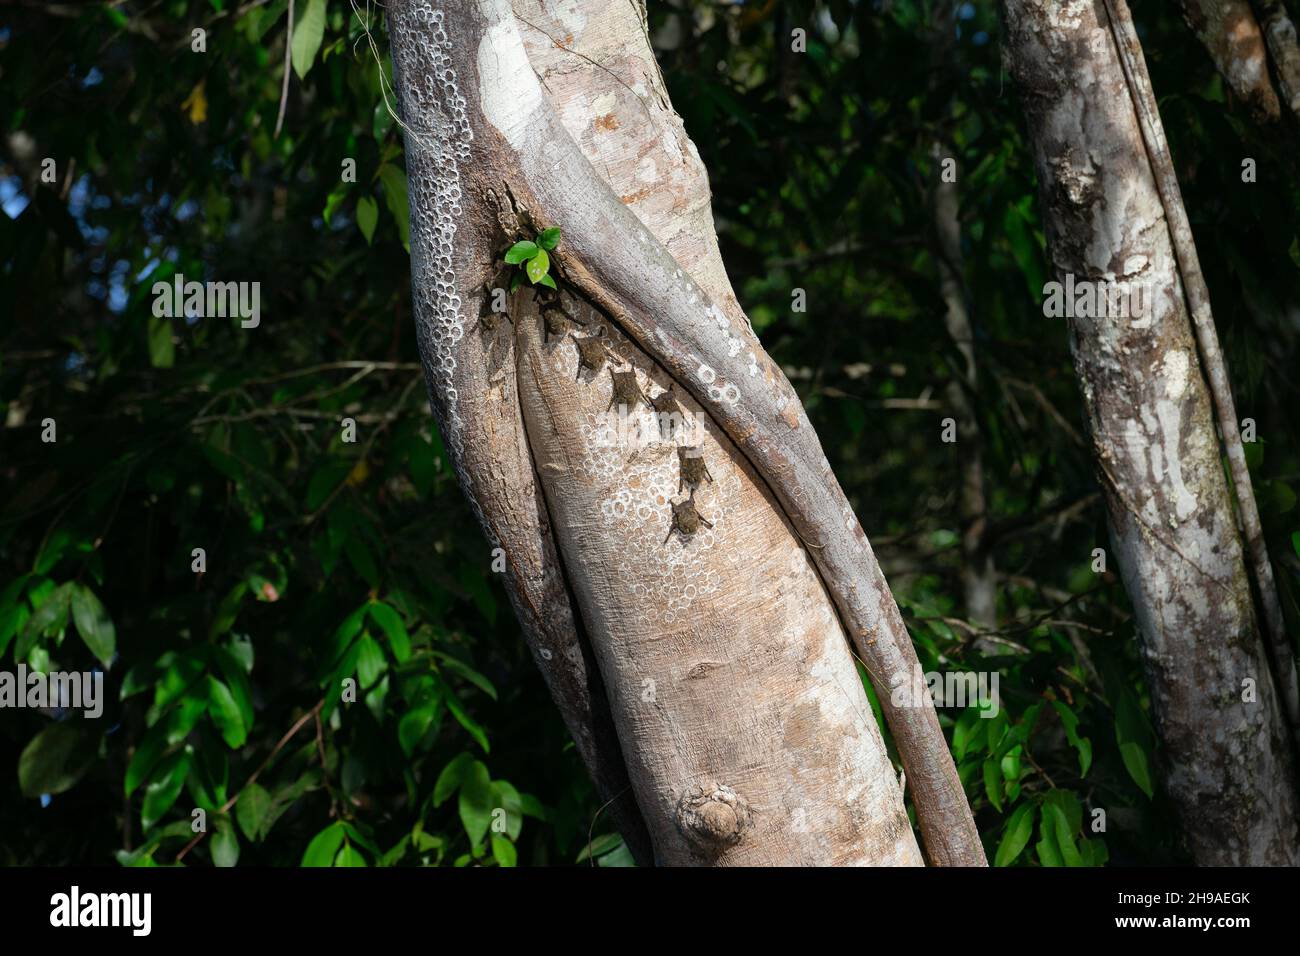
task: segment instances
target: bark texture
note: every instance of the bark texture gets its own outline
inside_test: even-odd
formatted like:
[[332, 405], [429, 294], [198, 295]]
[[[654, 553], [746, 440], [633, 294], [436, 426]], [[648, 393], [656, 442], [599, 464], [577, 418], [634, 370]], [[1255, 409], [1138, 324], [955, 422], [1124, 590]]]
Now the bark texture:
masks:
[[[746, 374], [783, 385], [780, 421], [785, 432], [812, 434], [797, 399], [750, 333], [717, 260], [702, 170], [665, 98], [644, 37], [643, 11], [629, 4], [525, 4], [518, 22], [507, 4], [410, 0], [389, 5], [394, 62], [407, 129], [415, 294], [432, 399], [467, 491], [493, 530], [499, 507], [521, 512], [515, 545], [535, 554], [554, 607], [565, 582], [552, 559], [554, 540], [605, 676], [636, 792], [661, 862], [920, 862], [898, 789], [821, 581], [759, 474], [716, 414], [738, 402], [740, 389], [708, 364], [740, 359]], [[515, 298], [511, 329], [480, 330], [472, 319], [508, 241], [553, 224], [564, 230], [555, 262], [566, 290], [561, 301], [588, 336], [604, 326], [605, 344], [636, 372], [639, 389], [651, 394], [676, 381], [682, 404], [695, 411], [685, 390], [702, 393], [703, 451], [714, 480], [703, 483], [695, 499], [715, 527], [662, 541], [671, 524], [678, 458], [654, 425], [644, 445], [606, 444], [590, 424], [610, 401], [613, 378], [608, 369], [575, 382], [576, 342], [570, 337], [547, 344], [528, 293]], [[608, 34], [614, 47], [600, 52], [630, 79], [594, 97], [572, 76], [577, 43], [595, 44]], [[921, 816], [932, 858], [952, 862], [975, 832]], [[921, 783], [956, 781], [950, 758], [939, 734]], [[525, 454], [538, 466], [546, 501], [518, 496]], [[631, 43], [626, 30], [584, 29], [620, 12], [640, 29]], [[680, 341], [686, 319], [709, 324], [709, 345]], [[663, 359], [660, 368], [620, 334], [611, 318]], [[544, 94], [519, 32], [523, 19], [546, 86]], [[476, 441], [493, 415], [503, 424], [487, 450]], [[692, 281], [661, 243], [687, 258], [702, 278]], [[870, 591], [894, 606], [877, 568]], [[606, 140], [638, 113], [640, 128]], [[851, 512], [837, 511], [836, 526], [852, 528]], [[489, 493], [511, 499], [482, 507]], [[916, 711], [935, 722], [927, 700]]]
[[[641, 404], [623, 419], [608, 409], [614, 399], [612, 370], [581, 370], [573, 339], [544, 342], [540, 324], [523, 318], [516, 327], [518, 378], [529, 436], [565, 560], [606, 681], [634, 786], [661, 864], [787, 865], [921, 864], [897, 783], [834, 610], [807, 553], [756, 475], [717, 426], [686, 396], [680, 400], [689, 420], [701, 423], [665, 439], [654, 412]], [[687, 443], [700, 452], [708, 473], [691, 499], [708, 523], [689, 535], [673, 529], [670, 502], [685, 500], [678, 449]], [[607, 329], [613, 365], [635, 376], [642, 393], [657, 393], [675, 382], [623, 336]], [[730, 822], [718, 832], [697, 815], [692, 800], [709, 796]], [[574, 306], [593, 330], [605, 319], [598, 311]]]
[[1235, 404], [1210, 305], [1209, 292], [1201, 267], [1137, 33], [1126, 0], [1104, 0], [1108, 22], [1136, 115], [1156, 188], [1167, 220], [1173, 251], [1182, 282], [1217, 422], [1225, 450], [1242, 531], [1258, 591], [1264, 631], [1272, 653], [1272, 670], [1293, 735], [1300, 739], [1300, 699], [1294, 657], [1264, 536], [1239, 430]]
[[1184, 18], [1208, 51], [1216, 67], [1235, 95], [1246, 103], [1258, 120], [1275, 121], [1281, 117], [1281, 106], [1270, 75], [1268, 49], [1263, 32], [1251, 6], [1250, 0], [1180, 0]]
[[1298, 859], [1295, 773], [1282, 714], [1254, 617], [1250, 587], [1215, 436], [1210, 399], [1197, 353], [1170, 230], [1104, 5], [1093, 0], [1003, 0], [1006, 51], [1028, 121], [1051, 257], [1059, 277], [1147, 289], [1145, 312], [1136, 318], [1070, 318], [1070, 339], [1123, 578], [1135, 609], [1158, 731], [1166, 786], [1178, 806], [1193, 856], [1204, 865], [1294, 865]]
[[410, 200], [413, 295], [417, 337], [432, 409], [464, 494], [483, 528], [490, 548], [501, 548], [506, 558], [506, 589], [527, 642], [583, 760], [634, 856], [642, 863], [651, 860], [650, 842], [634, 800], [598, 670], [578, 629], [540, 491], [537, 487], [511, 368], [500, 369], [502, 340], [509, 345], [509, 331], [490, 328], [488, 292], [500, 230], [492, 216], [462, 215], [470, 202], [458, 169], [469, 154], [470, 131], [461, 92], [446, 73], [450, 68], [445, 25], [434, 24], [430, 11], [409, 25], [409, 47], [393, 59], [399, 106], [407, 128], [407, 168]]
[[1297, 29], [1282, 0], [1254, 0], [1259, 22], [1263, 30], [1272, 59], [1282, 100], [1296, 115], [1300, 117], [1300, 44], [1297, 39]]

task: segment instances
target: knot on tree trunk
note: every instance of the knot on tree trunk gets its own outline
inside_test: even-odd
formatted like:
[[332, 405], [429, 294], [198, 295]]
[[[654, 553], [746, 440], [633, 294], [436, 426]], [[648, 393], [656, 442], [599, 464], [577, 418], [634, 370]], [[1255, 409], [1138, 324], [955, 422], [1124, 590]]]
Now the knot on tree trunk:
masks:
[[747, 801], [728, 786], [716, 784], [695, 785], [687, 789], [677, 804], [677, 826], [695, 848], [708, 855], [715, 855], [739, 843], [746, 829], [751, 826], [753, 813]]

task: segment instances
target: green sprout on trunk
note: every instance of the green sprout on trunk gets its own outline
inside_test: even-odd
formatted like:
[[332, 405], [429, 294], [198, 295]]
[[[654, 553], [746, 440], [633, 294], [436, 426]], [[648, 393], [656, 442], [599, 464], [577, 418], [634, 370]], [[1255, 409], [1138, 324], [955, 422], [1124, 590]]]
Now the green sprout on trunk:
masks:
[[510, 285], [511, 294], [518, 289], [526, 275], [531, 284], [545, 286], [556, 290], [556, 283], [549, 273], [550, 267], [550, 251], [555, 249], [560, 240], [561, 232], [558, 227], [552, 227], [541, 232], [534, 241], [524, 240], [516, 243], [506, 252], [505, 261], [508, 265], [519, 265], [524, 268], [513, 276]]

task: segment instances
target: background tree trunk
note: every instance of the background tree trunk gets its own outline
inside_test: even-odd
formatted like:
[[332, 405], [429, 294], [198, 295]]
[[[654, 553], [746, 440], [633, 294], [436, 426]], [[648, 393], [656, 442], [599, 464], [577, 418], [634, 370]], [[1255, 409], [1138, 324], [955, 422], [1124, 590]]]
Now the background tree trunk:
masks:
[[[497, 466], [496, 455], [518, 462], [520, 409], [545, 500], [515, 522], [522, 547], [547, 559], [553, 542], [605, 681], [631, 781], [661, 863], [920, 863], [896, 779], [848, 652], [836, 608], [799, 538], [827, 531], [814, 523], [797, 532], [752, 462], [754, 453], [781, 454], [768, 440], [743, 452], [713, 418], [740, 383], [724, 363], [747, 351], [750, 375], [782, 387], [785, 431], [815, 439], [796, 398], [749, 331], [717, 259], [703, 171], [667, 100], [645, 36], [643, 11], [630, 5], [568, 3], [544, 9], [527, 4], [517, 21], [505, 3], [434, 3], [415, 0], [389, 5], [394, 64], [407, 131], [413, 282], [431, 398], [466, 491], [496, 527], [484, 489], [516, 498], [520, 472]], [[572, 337], [546, 342], [530, 291], [511, 300], [512, 330], [474, 326], [508, 243], [554, 223], [565, 229], [556, 260], [565, 308], [587, 336], [603, 328], [615, 367], [635, 369], [640, 391], [652, 395], [673, 384], [682, 406], [701, 419], [701, 447], [713, 481], [702, 481], [695, 500], [713, 526], [692, 537], [668, 534], [679, 481], [678, 455], [648, 415], [632, 416], [630, 441], [609, 443], [596, 426], [611, 400], [611, 371], [576, 375], [577, 351]], [[983, 862], [958, 784], [964, 817], [917, 811], [937, 862]], [[688, 300], [737, 350], [721, 356], [701, 343], [689, 371], [713, 362], [712, 389], [686, 379], [676, 315]], [[679, 364], [661, 368], [614, 325], [667, 315], [654, 340]], [[956, 781], [936, 723], [939, 750], [917, 767], [927, 796]], [[909, 706], [922, 721], [935, 721], [928, 699]], [[871, 590], [893, 605], [877, 568]], [[690, 276], [661, 250], [661, 243], [690, 267]], [[602, 90], [594, 84], [599, 72], [618, 81]], [[808, 494], [786, 480], [783, 493]], [[625, 259], [641, 246], [641, 263]]]
[[1147, 291], [1145, 314], [1137, 319], [1070, 317], [1071, 343], [1123, 578], [1136, 612], [1169, 793], [1177, 803], [1193, 856], [1202, 864], [1295, 864], [1298, 858], [1296, 792], [1293, 759], [1266, 655], [1258, 634], [1245, 565], [1170, 233], [1118, 55], [1101, 6], [1090, 1], [1055, 3], [1003, 0], [1006, 50], [1028, 120], [1051, 256], [1058, 276], [1102, 284], [1141, 283]]
[[1264, 35], [1248, 0], [1180, 0], [1185, 19], [1209, 53], [1216, 67], [1234, 94], [1246, 103], [1258, 120], [1277, 121], [1281, 115], [1281, 106], [1270, 75], [1268, 49]]
[[[942, 164], [946, 158], [955, 158], [956, 150], [943, 138], [934, 144], [932, 215], [935, 255], [945, 313], [945, 326], [960, 359], [947, 390], [947, 404], [955, 418], [959, 441], [956, 448], [960, 473], [958, 511], [961, 523], [962, 564], [960, 574], [965, 615], [972, 623], [990, 630], [997, 625], [997, 573], [991, 548], [987, 498], [984, 473], [984, 438], [977, 411], [979, 378], [968, 292], [963, 275], [964, 263], [957, 178], [944, 175]], [[945, 0], [933, 9], [934, 26], [933, 57], [937, 76], [948, 70], [956, 22], [956, 2]], [[997, 653], [997, 646], [981, 636], [975, 644], [983, 653]]]

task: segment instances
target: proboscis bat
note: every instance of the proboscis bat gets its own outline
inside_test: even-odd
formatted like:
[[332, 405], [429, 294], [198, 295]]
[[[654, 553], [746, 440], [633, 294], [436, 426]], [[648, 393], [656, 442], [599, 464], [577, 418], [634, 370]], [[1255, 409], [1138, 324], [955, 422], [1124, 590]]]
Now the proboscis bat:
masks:
[[672, 510], [672, 518], [668, 533], [664, 540], [665, 545], [671, 537], [674, 531], [680, 532], [684, 538], [689, 540], [699, 529], [701, 524], [711, 529], [714, 525], [703, 517], [699, 512], [694, 503], [694, 491], [684, 502], [670, 502]]
[[696, 446], [681, 446], [677, 448], [680, 469], [679, 482], [679, 493], [684, 485], [690, 487], [692, 493], [705, 479], [712, 484], [713, 480], [703, 456], [702, 446]]
[[575, 377], [575, 381], [579, 380], [583, 369], [597, 373], [604, 368], [607, 357], [606, 347], [599, 333], [584, 338], [571, 333], [578, 351], [578, 367]]
[[568, 331], [571, 326], [580, 324], [576, 318], [564, 308], [561, 296], [557, 291], [550, 290], [545, 287], [541, 287], [538, 295], [544, 330], [544, 344], [549, 344], [552, 337], [563, 337]]
[[479, 330], [486, 341], [490, 381], [495, 381], [501, 374], [501, 368], [504, 360], [502, 353], [508, 350], [508, 337], [503, 337], [499, 333], [510, 321], [507, 313], [495, 311], [492, 307], [493, 290], [485, 285], [486, 294], [483, 307], [478, 318]]
[[620, 406], [626, 406], [629, 412], [635, 408], [639, 402], [650, 403], [638, 384], [635, 370], [618, 371], [611, 368], [612, 388], [611, 400], [607, 410]]
[[677, 426], [685, 422], [685, 413], [675, 396], [673, 389], [670, 388], [647, 400], [656, 413], [661, 437], [668, 441], [674, 436]]

